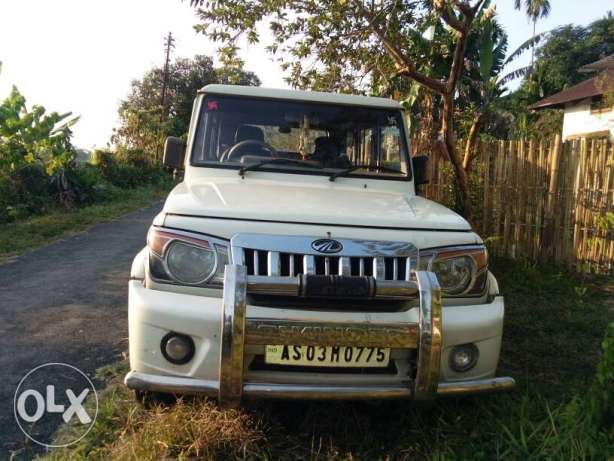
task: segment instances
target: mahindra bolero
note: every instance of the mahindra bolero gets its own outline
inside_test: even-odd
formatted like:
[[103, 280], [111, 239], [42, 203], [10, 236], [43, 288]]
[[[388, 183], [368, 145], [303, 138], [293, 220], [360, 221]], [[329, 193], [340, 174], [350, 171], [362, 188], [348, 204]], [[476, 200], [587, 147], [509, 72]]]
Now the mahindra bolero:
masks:
[[187, 141], [169, 137], [165, 147], [165, 162], [183, 175], [149, 230], [146, 247], [134, 258], [129, 285], [129, 371], [124, 383], [141, 393], [203, 394], [230, 406], [248, 398], [343, 399], [413, 398], [421, 401], [441, 395], [465, 394], [513, 388], [514, 379], [496, 376], [505, 309], [496, 279], [489, 270], [485, 244], [464, 219], [452, 211], [416, 194], [416, 186], [425, 180], [425, 157], [410, 157], [407, 123], [399, 102], [381, 98], [209, 84], [196, 97]]

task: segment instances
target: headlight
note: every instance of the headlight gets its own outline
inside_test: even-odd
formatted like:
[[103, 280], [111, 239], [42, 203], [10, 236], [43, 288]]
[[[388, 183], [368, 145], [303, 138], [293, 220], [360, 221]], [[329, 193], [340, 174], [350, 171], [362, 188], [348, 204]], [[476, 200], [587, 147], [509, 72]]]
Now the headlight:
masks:
[[435, 273], [441, 287], [444, 296], [466, 296], [481, 295], [484, 290], [487, 277], [487, 253], [484, 246], [471, 246], [469, 247], [456, 247], [428, 250], [420, 256], [421, 268]]
[[209, 280], [216, 268], [216, 256], [214, 251], [177, 240], [171, 243], [166, 252], [166, 265], [170, 276], [178, 282], [190, 285], [202, 284]]
[[199, 286], [221, 286], [223, 282], [224, 270], [225, 266], [228, 262], [228, 252], [227, 247], [223, 241], [196, 234], [180, 231], [163, 230], [152, 226], [148, 235], [148, 246], [150, 250], [150, 273], [153, 279], [157, 281], [182, 285]]

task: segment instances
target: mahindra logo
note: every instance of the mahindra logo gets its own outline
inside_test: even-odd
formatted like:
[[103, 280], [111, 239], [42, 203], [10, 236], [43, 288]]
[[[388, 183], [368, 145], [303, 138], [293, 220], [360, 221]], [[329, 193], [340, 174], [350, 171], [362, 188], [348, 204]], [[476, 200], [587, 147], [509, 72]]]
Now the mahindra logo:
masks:
[[328, 239], [319, 239], [312, 242], [311, 247], [315, 250], [321, 253], [330, 254], [336, 253], [340, 252], [343, 248], [342, 244], [336, 240]]

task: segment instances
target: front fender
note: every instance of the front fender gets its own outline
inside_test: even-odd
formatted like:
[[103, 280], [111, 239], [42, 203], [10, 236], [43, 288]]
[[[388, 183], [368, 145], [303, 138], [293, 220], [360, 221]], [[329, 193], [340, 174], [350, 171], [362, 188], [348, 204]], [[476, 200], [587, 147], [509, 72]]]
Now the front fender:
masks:
[[148, 248], [144, 247], [135, 257], [132, 263], [130, 274], [130, 280], [135, 280], [144, 281], [146, 274], [146, 265], [148, 261]]

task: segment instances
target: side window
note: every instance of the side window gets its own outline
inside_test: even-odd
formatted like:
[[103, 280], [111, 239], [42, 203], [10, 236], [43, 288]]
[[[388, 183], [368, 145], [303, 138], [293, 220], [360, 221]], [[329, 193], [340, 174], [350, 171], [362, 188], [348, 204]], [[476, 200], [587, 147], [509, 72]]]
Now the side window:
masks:
[[221, 117], [216, 113], [209, 113], [207, 116], [208, 123], [207, 124], [207, 129], [208, 133], [207, 138], [209, 141], [206, 147], [206, 151], [205, 155], [208, 160], [217, 160], [219, 157], [218, 146], [219, 148], [219, 133], [220, 121]]
[[221, 119], [220, 113], [204, 112], [201, 116], [195, 135], [193, 158], [197, 161], [214, 161], [218, 160], [220, 154], [219, 149], [219, 142]]
[[399, 153], [401, 149], [400, 133], [398, 129], [399, 128], [387, 127], [382, 130], [381, 147], [382, 158], [384, 165], [392, 168], [399, 169], [400, 167], [400, 158]]
[[400, 152], [402, 152], [402, 147], [399, 129], [395, 126], [388, 126], [384, 127], [369, 128], [358, 130], [348, 133], [346, 153], [354, 165], [366, 165], [376, 163], [395, 169], [400, 169], [401, 163]]

